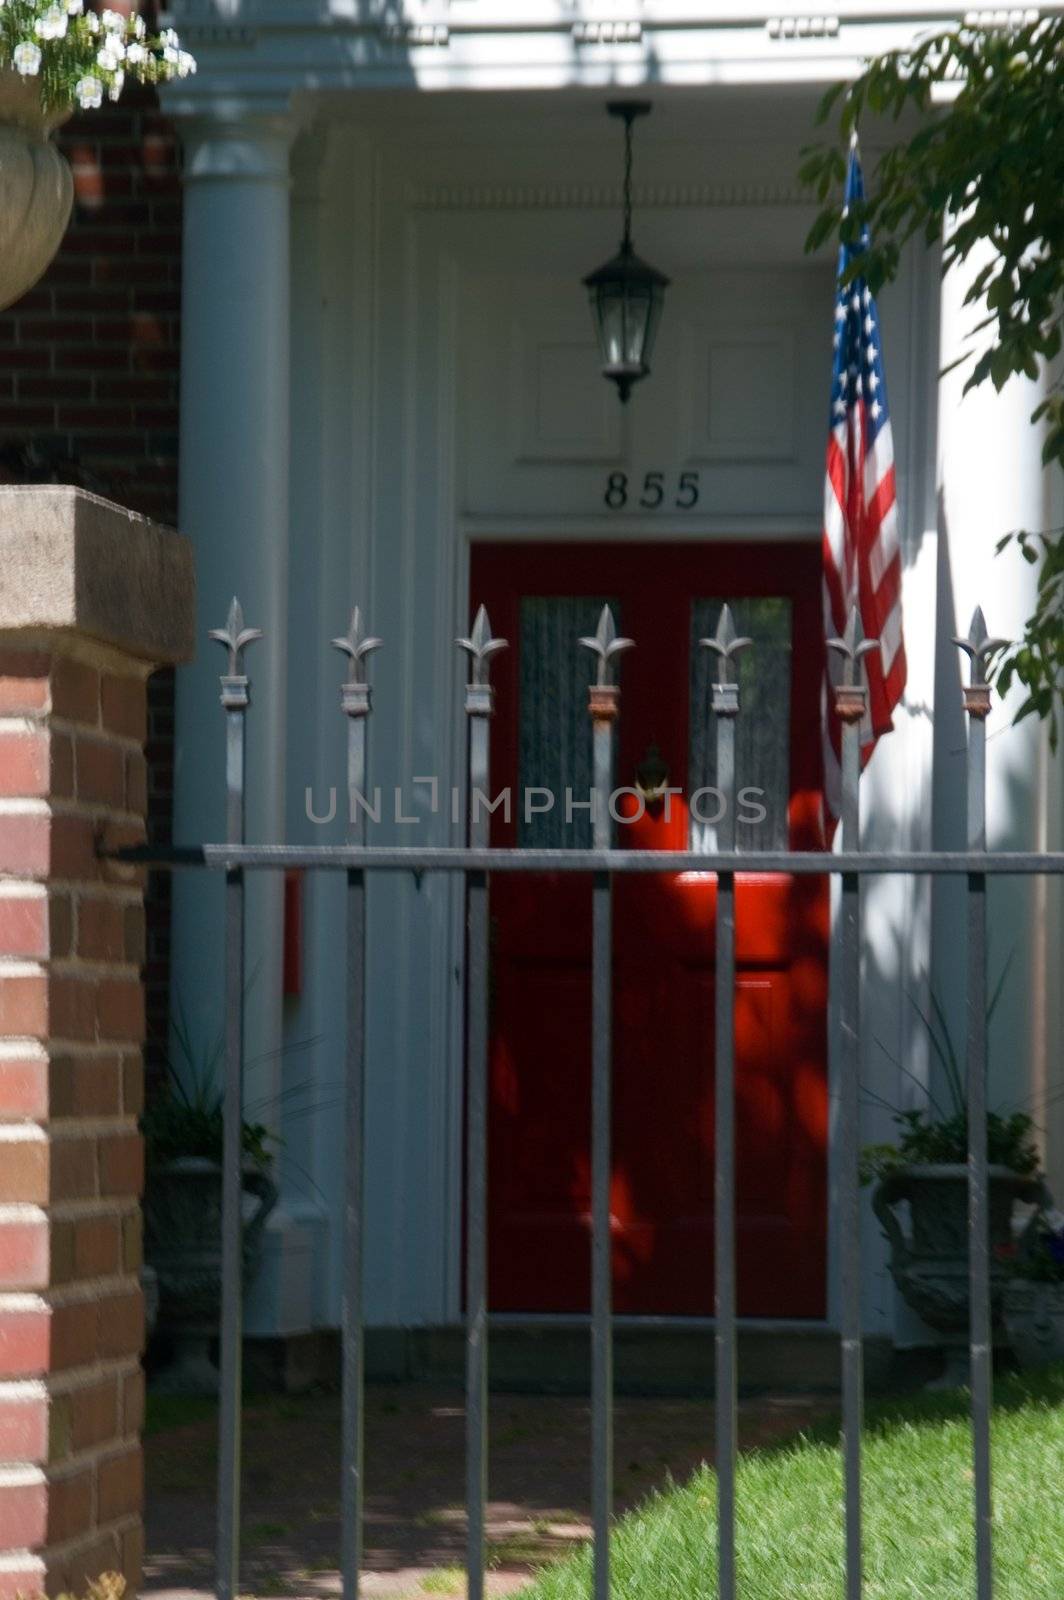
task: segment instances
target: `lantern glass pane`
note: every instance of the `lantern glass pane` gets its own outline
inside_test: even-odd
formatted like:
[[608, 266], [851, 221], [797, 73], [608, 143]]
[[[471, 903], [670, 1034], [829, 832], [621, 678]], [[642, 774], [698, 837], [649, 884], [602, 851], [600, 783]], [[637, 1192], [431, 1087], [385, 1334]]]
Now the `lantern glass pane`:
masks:
[[620, 284], [614, 285], [602, 285], [592, 291], [591, 302], [596, 321], [601, 352], [604, 364], [609, 367], [620, 367], [625, 361], [626, 330], [625, 300]]
[[656, 286], [651, 291], [649, 304], [646, 315], [646, 329], [642, 352], [642, 361], [648, 368], [652, 359], [663, 308], [664, 296], [661, 289]]
[[650, 301], [644, 285], [629, 285], [626, 294], [626, 347], [625, 360], [630, 367], [641, 368], [646, 360], [647, 324]]

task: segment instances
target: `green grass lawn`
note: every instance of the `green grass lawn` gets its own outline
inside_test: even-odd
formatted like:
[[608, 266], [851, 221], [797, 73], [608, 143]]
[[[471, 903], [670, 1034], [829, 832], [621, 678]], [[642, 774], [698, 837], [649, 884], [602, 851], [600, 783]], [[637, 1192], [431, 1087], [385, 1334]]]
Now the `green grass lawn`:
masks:
[[[971, 1446], [965, 1396], [924, 1396], [869, 1408], [865, 1452], [865, 1600], [970, 1600], [974, 1593]], [[842, 1593], [843, 1554], [841, 1473], [836, 1428], [817, 1430], [788, 1445], [744, 1457], [738, 1482], [738, 1571], [740, 1594], [753, 1600], [838, 1600]], [[1002, 1600], [1061, 1600], [1064, 1595], [1064, 1368], [1033, 1377], [1005, 1379], [998, 1387], [993, 1437], [996, 1595]], [[715, 1476], [704, 1467], [690, 1481], [657, 1494], [619, 1523], [613, 1543], [613, 1594], [617, 1600], [711, 1600], [716, 1594]], [[524, 1600], [587, 1600], [591, 1555], [586, 1548], [539, 1575]]]

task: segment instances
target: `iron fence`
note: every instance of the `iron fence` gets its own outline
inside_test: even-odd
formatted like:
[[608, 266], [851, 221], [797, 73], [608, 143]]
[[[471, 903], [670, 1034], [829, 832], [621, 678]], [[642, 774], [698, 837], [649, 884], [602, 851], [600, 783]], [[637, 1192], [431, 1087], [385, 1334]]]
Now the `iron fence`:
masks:
[[[735, 833], [735, 728], [741, 705], [735, 659], [753, 641], [737, 637], [729, 608], [723, 607], [715, 637], [700, 641], [720, 663], [712, 693], [721, 817], [715, 851], [612, 849], [609, 808], [615, 725], [621, 703], [614, 662], [633, 641], [618, 638], [610, 608], [604, 606], [596, 636], [578, 641], [596, 660], [589, 698], [593, 762], [593, 845], [587, 849], [489, 848], [491, 659], [506, 643], [493, 637], [483, 606], [459, 646], [468, 656], [468, 846], [398, 847], [366, 844], [366, 808], [351, 805], [345, 846], [248, 845], [245, 840], [245, 726], [250, 697], [243, 652], [262, 634], [246, 626], [235, 599], [225, 628], [211, 633], [229, 652], [221, 696], [227, 722], [227, 841], [162, 851], [148, 847], [119, 854], [161, 867], [203, 866], [225, 872], [225, 1052], [220, 1427], [217, 1515], [217, 1593], [220, 1600], [238, 1597], [242, 1324], [241, 1191], [245, 882], [248, 871], [293, 868], [337, 870], [346, 873], [345, 1199], [342, 1334], [342, 1595], [357, 1600], [362, 1560], [363, 1482], [363, 1242], [365, 1023], [365, 885], [367, 871], [458, 872], [467, 893], [466, 1234], [465, 1266], [467, 1575], [469, 1600], [484, 1600], [488, 1409], [487, 1212], [489, 880], [491, 873], [570, 872], [590, 874], [592, 901], [592, 1185], [591, 1272], [593, 1600], [609, 1600], [612, 1506], [612, 1331], [610, 1229], [611, 1105], [611, 901], [616, 874], [697, 872], [717, 874], [715, 938], [715, 1444], [719, 1597], [736, 1600], [737, 1363], [736, 1359], [735, 886], [738, 873], [772, 872], [839, 876], [839, 1231], [846, 1600], [862, 1597], [862, 1439], [863, 1373], [860, 1284], [859, 1087], [861, 882], [870, 875], [960, 875], [968, 886], [967, 1052], [971, 1399], [976, 1600], [992, 1600], [991, 1445], [992, 1342], [989, 1254], [986, 1056], [986, 886], [989, 877], [1064, 873], [1064, 853], [988, 853], [985, 816], [987, 668], [996, 647], [977, 608], [967, 637], [954, 641], [969, 658], [966, 851], [860, 852], [860, 726], [868, 703], [860, 663], [869, 648], [855, 609], [843, 637], [829, 642], [842, 661], [834, 705], [842, 727], [841, 851], [737, 851]], [[340, 700], [346, 717], [348, 793], [367, 793], [367, 723], [373, 701], [364, 663], [382, 641], [366, 636], [357, 608], [347, 635], [332, 642], [349, 660]]]

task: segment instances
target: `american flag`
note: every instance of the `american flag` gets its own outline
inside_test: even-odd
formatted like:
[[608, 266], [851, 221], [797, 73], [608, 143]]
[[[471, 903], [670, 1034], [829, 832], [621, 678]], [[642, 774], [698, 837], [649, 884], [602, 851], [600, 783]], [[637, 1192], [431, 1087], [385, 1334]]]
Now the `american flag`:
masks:
[[[901, 607], [901, 568], [893, 447], [876, 304], [862, 276], [843, 281], [851, 262], [866, 251], [870, 238], [866, 227], [857, 244], [840, 246], [835, 314], [834, 357], [825, 492], [823, 544], [823, 589], [825, 638], [842, 637], [851, 606], [858, 605], [865, 638], [879, 638], [880, 650], [865, 657], [869, 692], [869, 712], [861, 731], [862, 766], [869, 760], [879, 737], [892, 729], [892, 715], [907, 682]], [[840, 727], [833, 710], [832, 681], [837, 653], [828, 650], [822, 699], [825, 831], [828, 838], [833, 834], [841, 804]], [[851, 144], [845, 194], [846, 206], [864, 198], [863, 180], [856, 140]]]

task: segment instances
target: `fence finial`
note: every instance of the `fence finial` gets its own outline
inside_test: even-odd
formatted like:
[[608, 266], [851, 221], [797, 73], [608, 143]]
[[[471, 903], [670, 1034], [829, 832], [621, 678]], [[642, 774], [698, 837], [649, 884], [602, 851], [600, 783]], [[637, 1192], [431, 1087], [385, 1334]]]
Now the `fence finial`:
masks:
[[842, 638], [833, 638], [826, 641], [828, 647], [842, 656], [844, 660], [843, 686], [847, 688], [859, 688], [861, 684], [860, 661], [866, 655], [879, 648], [879, 638], [866, 639], [859, 609], [853, 604], [850, 611]]
[[626, 650], [634, 647], [634, 640], [618, 636], [612, 611], [608, 603], [603, 605], [599, 618], [595, 635], [580, 637], [579, 644], [588, 649], [598, 657], [596, 687], [607, 687], [610, 683], [610, 663], [615, 656]]
[[737, 635], [730, 606], [726, 602], [722, 607], [714, 636], [699, 639], [699, 645], [713, 652], [719, 659], [717, 686], [721, 688], [737, 686], [737, 680], [735, 659], [741, 651], [749, 647], [753, 642], [751, 638]]
[[341, 689], [341, 708], [349, 715], [366, 715], [370, 709], [370, 690], [363, 673], [363, 663], [368, 655], [382, 646], [383, 641], [375, 637], [369, 637], [364, 634], [360, 609], [357, 604], [353, 610], [347, 634], [333, 639], [331, 644], [348, 657], [348, 677]]
[[230, 606], [225, 629], [209, 629], [209, 637], [223, 645], [229, 651], [228, 672], [222, 676], [222, 704], [228, 709], [242, 709], [248, 705], [248, 685], [244, 671], [243, 652], [247, 645], [262, 638], [262, 630], [245, 627], [243, 609], [235, 594]]
[[953, 642], [969, 657], [971, 664], [970, 684], [965, 688], [965, 706], [970, 713], [986, 716], [990, 708], [987, 669], [992, 656], [1007, 645], [1009, 641], [989, 635], [982, 608], [976, 605], [967, 637], [954, 637]]
[[456, 644], [471, 657], [470, 675], [466, 688], [466, 712], [473, 716], [490, 716], [493, 709], [493, 691], [488, 678], [491, 657], [509, 646], [507, 640], [493, 637], [486, 607], [482, 603], [478, 608], [469, 636], [456, 639]]
[[488, 664], [492, 655], [508, 647], [508, 640], [493, 637], [486, 607], [482, 603], [478, 609], [469, 636], [456, 639], [456, 644], [471, 656], [471, 685], [482, 686], [487, 683]]

